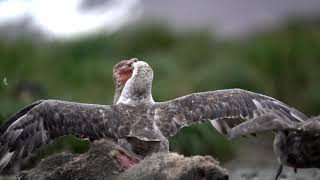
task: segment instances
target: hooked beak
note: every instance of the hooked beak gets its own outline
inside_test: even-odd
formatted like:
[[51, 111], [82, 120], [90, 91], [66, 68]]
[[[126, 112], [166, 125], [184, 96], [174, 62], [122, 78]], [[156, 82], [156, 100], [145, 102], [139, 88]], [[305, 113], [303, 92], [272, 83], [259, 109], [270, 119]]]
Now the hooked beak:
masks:
[[134, 63], [139, 61], [138, 58], [132, 58], [128, 61]]
[[138, 60], [137, 58], [131, 58], [127, 63], [128, 67], [129, 65], [130, 70], [133, 70], [134, 68], [133, 64], [139, 61]]
[[130, 59], [128, 63], [131, 65], [131, 66], [133, 70], [133, 64], [139, 61], [138, 60], [137, 58], [133, 58], [131, 59]]

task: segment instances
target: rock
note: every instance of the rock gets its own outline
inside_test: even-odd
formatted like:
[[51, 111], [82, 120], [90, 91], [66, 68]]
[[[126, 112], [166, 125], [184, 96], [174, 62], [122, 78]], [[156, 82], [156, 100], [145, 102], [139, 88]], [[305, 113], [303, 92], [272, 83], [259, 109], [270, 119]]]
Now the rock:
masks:
[[[240, 166], [237, 168], [230, 169], [230, 180], [267, 180], [274, 179], [276, 174], [277, 168], [276, 166], [272, 167], [265, 167], [245, 168]], [[292, 168], [284, 166], [283, 172], [280, 176], [279, 180], [320, 180], [320, 173], [318, 169], [298, 169], [298, 173], [295, 173]]]
[[82, 179], [91, 180], [123, 180], [162, 180], [166, 179], [171, 180], [203, 180], [225, 180], [229, 178], [226, 170], [220, 167], [218, 162], [209, 156], [199, 156], [185, 157], [176, 153], [155, 153], [145, 158], [139, 163], [122, 172], [118, 161], [113, 157], [114, 151], [123, 151], [132, 154], [129, 152], [124, 150], [110, 140], [100, 140], [92, 143], [89, 151], [83, 154], [75, 154], [65, 153], [53, 155], [43, 160], [34, 168], [20, 173], [19, 178], [22, 180], [31, 180], [35, 179], [42, 180], [78, 180]]

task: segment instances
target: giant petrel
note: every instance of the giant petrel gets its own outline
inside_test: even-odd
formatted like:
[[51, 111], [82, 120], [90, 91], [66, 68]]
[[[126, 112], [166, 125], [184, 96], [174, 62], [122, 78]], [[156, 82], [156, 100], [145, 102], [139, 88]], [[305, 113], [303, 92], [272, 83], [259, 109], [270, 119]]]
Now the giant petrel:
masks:
[[[27, 157], [39, 147], [50, 142], [56, 138], [67, 135], [74, 135], [80, 138], [87, 138], [93, 140], [104, 138], [112, 139], [122, 145], [128, 147], [140, 157], [144, 157], [150, 153], [169, 150], [168, 137], [173, 136], [182, 128], [195, 123], [210, 121], [221, 133], [227, 133], [229, 129], [247, 120], [264, 116], [271, 113], [278, 114], [294, 122], [300, 122], [307, 118], [304, 114], [271, 97], [240, 89], [229, 89], [196, 93], [168, 101], [162, 102], [154, 102], [152, 95], [153, 70], [146, 62], [135, 59], [121, 61], [115, 66], [113, 72], [116, 87], [114, 103], [109, 105], [88, 104], [55, 100], [40, 100], [26, 107], [7, 120], [0, 128], [0, 171], [7, 166]], [[129, 164], [137, 162], [128, 157]]]

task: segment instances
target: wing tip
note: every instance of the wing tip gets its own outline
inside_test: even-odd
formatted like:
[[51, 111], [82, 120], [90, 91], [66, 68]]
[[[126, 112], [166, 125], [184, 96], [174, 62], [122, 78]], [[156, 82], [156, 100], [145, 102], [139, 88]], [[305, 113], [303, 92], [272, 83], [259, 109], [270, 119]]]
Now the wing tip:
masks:
[[39, 100], [25, 107], [12, 116], [7, 119], [1, 126], [0, 124], [0, 136], [6, 131], [9, 126], [21, 117], [23, 116], [36, 106], [40, 104], [46, 100]]

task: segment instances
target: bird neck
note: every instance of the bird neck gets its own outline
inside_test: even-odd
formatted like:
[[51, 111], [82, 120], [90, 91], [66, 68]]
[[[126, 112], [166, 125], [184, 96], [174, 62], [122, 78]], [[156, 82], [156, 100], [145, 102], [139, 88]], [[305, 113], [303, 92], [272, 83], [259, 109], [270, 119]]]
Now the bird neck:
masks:
[[[123, 88], [122, 92], [121, 91], [117, 92], [121, 94], [117, 101], [117, 105], [119, 103], [129, 104], [148, 103], [154, 103], [154, 101], [152, 95], [152, 77], [143, 75], [143, 74], [134, 73], [130, 79], [128, 79], [128, 80]], [[115, 97], [116, 99], [116, 94]]]

